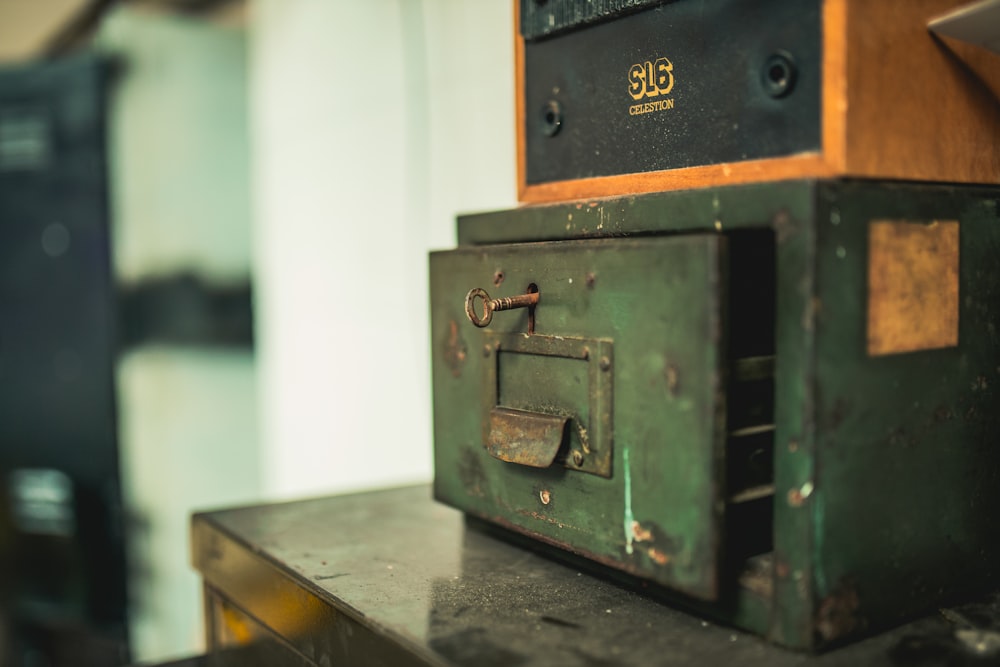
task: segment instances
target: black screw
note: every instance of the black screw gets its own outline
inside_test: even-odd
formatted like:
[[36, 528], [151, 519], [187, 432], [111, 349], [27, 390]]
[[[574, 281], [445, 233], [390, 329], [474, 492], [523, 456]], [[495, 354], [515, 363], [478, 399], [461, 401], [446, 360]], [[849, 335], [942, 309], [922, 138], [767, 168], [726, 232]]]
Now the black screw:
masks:
[[562, 114], [561, 105], [556, 100], [551, 100], [542, 108], [542, 128], [545, 135], [550, 137], [554, 136], [560, 131], [562, 123]]
[[778, 52], [771, 55], [766, 61], [761, 73], [761, 83], [768, 95], [774, 98], [782, 98], [793, 90], [797, 76], [797, 70], [794, 60], [791, 55], [786, 52]]

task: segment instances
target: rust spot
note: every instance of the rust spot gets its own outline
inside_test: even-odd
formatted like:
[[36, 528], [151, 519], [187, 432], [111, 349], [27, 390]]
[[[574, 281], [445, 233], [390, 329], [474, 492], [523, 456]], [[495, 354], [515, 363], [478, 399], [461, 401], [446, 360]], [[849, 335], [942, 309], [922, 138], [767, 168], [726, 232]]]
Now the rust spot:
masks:
[[549, 490], [544, 489], [539, 492], [539, 499], [543, 505], [548, 505], [551, 500], [551, 495]]
[[595, 286], [596, 282], [596, 275], [592, 272], [588, 272], [585, 277], [585, 283], [587, 287], [591, 289]]
[[831, 641], [842, 638], [863, 627], [863, 622], [856, 613], [860, 605], [859, 597], [854, 584], [851, 580], [842, 580], [835, 587], [829, 596], [823, 599], [819, 607], [816, 623], [817, 630], [822, 638], [827, 641]]
[[777, 212], [772, 220], [772, 225], [775, 232], [777, 243], [785, 243], [795, 232], [795, 228], [787, 209], [782, 209]]
[[950, 409], [945, 405], [940, 405], [934, 412], [934, 421], [937, 422], [949, 421], [954, 418], [954, 415]]
[[652, 541], [653, 537], [652, 532], [645, 528], [643, 528], [639, 522], [634, 521], [631, 527], [634, 539], [638, 542]]
[[635, 553], [640, 554], [644, 553], [651, 561], [661, 566], [667, 566], [672, 560], [672, 554], [678, 552], [678, 541], [674, 539], [653, 522], [648, 522], [632, 521], [631, 530], [633, 540], [636, 544], [644, 543], [644, 547], [636, 547]]
[[784, 579], [788, 577], [790, 573], [789, 567], [787, 563], [783, 561], [779, 561], [776, 563], [775, 570], [776, 576], [779, 578]]
[[668, 564], [670, 560], [670, 556], [654, 547], [651, 547], [646, 551], [651, 560], [662, 566], [664, 566]]
[[443, 349], [444, 360], [454, 377], [460, 377], [467, 357], [467, 348], [464, 340], [461, 335], [457, 322], [454, 319], [449, 321], [448, 336]]
[[800, 507], [805, 503], [805, 498], [798, 488], [794, 488], [789, 491], [787, 495], [788, 499], [788, 504], [792, 507]]
[[498, 269], [494, 274], [493, 278], [493, 282], [494, 286], [499, 287], [504, 280], [505, 275], [503, 271]]
[[480, 497], [485, 497], [488, 484], [488, 480], [482, 467], [482, 464], [478, 453], [471, 448], [465, 448], [462, 453], [461, 458], [458, 464], [458, 475], [469, 495]]
[[679, 384], [678, 369], [674, 364], [668, 363], [664, 371], [665, 377], [666, 377], [667, 387], [671, 397], [676, 399], [678, 392]]
[[[516, 509], [517, 513], [524, 516], [553, 525], [561, 529], [568, 528], [575, 530], [579, 529], [562, 523], [537, 511], [529, 511], [521, 509]], [[509, 526], [520, 532], [528, 533], [533, 537], [542, 541], [563, 546], [567, 544], [557, 539], [547, 538], [539, 534], [516, 526]], [[495, 518], [494, 520], [502, 524], [507, 524], [510, 522], [501, 521]]]
[[793, 440], [789, 442], [788, 447], [789, 452], [790, 452], [794, 453], [798, 451], [799, 445], [799, 443], [795, 440]]

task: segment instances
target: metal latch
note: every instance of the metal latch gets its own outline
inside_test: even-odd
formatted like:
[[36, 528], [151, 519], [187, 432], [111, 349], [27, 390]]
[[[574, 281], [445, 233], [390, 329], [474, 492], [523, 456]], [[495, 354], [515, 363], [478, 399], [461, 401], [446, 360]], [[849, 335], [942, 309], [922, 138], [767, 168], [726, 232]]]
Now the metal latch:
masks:
[[526, 466], [544, 468], [554, 465], [611, 478], [613, 455], [612, 393], [613, 389], [613, 345], [610, 340], [577, 338], [483, 331], [484, 353], [482, 441], [484, 449], [497, 459]]

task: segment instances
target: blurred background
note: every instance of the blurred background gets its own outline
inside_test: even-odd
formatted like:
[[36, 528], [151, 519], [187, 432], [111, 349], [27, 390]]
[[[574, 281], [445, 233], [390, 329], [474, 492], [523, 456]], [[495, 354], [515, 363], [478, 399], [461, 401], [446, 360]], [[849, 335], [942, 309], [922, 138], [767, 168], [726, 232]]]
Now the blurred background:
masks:
[[432, 476], [426, 257], [429, 249], [453, 246], [456, 212], [513, 207], [515, 198], [512, 2], [500, 0], [0, 0], [0, 648], [4, 665], [79, 665], [168, 660], [202, 649], [200, 584], [189, 564], [187, 524], [192, 511], [425, 481]]

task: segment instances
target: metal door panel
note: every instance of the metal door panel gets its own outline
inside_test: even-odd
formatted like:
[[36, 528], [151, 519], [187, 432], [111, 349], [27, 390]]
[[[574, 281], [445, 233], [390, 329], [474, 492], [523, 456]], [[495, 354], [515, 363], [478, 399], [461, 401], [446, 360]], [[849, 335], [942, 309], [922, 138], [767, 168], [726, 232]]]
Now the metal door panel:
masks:
[[[431, 255], [436, 496], [451, 505], [559, 546], [704, 599], [717, 599], [723, 507], [722, 467], [725, 436], [723, 325], [725, 238], [713, 234], [632, 239], [610, 239], [463, 248]], [[486, 329], [474, 327], [465, 314], [465, 297], [473, 288], [484, 288], [494, 300], [524, 294], [530, 287], [539, 289], [536, 306], [495, 313]]]

